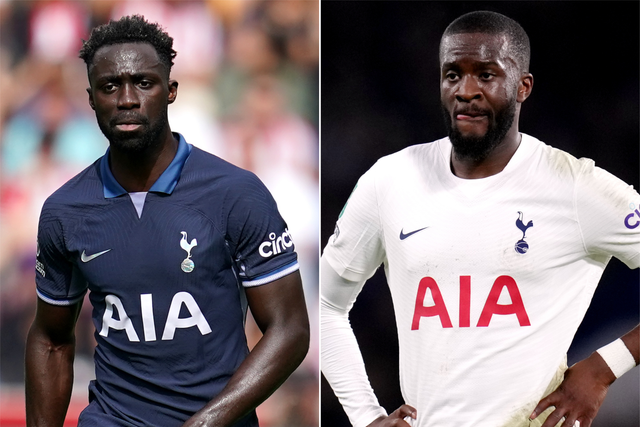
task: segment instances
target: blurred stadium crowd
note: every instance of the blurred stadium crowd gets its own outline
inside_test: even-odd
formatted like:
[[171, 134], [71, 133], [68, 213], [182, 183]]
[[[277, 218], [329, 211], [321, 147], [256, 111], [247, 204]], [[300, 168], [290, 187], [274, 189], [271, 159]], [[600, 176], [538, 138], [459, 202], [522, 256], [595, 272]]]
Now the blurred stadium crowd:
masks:
[[[0, 425], [9, 425], [9, 418], [23, 417], [23, 344], [34, 313], [36, 298], [34, 280], [37, 221], [43, 203], [48, 195], [103, 154], [108, 146], [88, 105], [86, 67], [76, 54], [91, 28], [128, 14], [143, 14], [149, 21], [158, 22], [174, 39], [174, 48], [178, 53], [171, 76], [179, 82], [178, 100], [168, 110], [172, 130], [182, 133], [190, 143], [256, 173], [271, 190], [296, 242], [312, 326], [312, 343], [308, 358], [280, 390], [257, 410], [263, 426], [318, 426], [318, 351], [317, 317], [318, 274], [318, 103], [319, 5], [317, 0], [268, 1], [264, 0], [138, 1], [108, 0], [67, 1], [55, 0], [0, 0]], [[76, 383], [73, 404], [81, 408], [86, 402], [86, 385], [93, 375], [92, 359], [94, 343], [89, 302], [85, 301], [77, 331]], [[250, 347], [261, 334], [251, 321], [246, 322]]]

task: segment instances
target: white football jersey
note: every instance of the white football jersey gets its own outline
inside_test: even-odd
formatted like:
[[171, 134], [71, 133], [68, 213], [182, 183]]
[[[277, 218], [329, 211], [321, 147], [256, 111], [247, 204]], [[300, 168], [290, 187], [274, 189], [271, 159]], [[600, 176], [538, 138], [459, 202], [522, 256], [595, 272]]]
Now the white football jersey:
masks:
[[[450, 169], [451, 144], [448, 138], [410, 147], [381, 159], [359, 180], [338, 221], [335, 232], [325, 248], [323, 258], [344, 281], [339, 285], [322, 280], [323, 305], [348, 312], [363, 282], [383, 263], [393, 301], [399, 338], [400, 382], [405, 402], [417, 408], [418, 418], [414, 425], [424, 427], [495, 427], [524, 425], [562, 363], [576, 331], [588, 307], [605, 266], [613, 255], [633, 269], [640, 265], [640, 196], [633, 188], [586, 159], [578, 159], [522, 133], [522, 142], [503, 172], [486, 178], [469, 180], [456, 177]], [[323, 369], [354, 425], [365, 425], [373, 420], [349, 408], [359, 405], [349, 401], [350, 378], [343, 380], [335, 372], [340, 351], [332, 348], [330, 326], [323, 334]], [[351, 282], [353, 290], [331, 289]]]

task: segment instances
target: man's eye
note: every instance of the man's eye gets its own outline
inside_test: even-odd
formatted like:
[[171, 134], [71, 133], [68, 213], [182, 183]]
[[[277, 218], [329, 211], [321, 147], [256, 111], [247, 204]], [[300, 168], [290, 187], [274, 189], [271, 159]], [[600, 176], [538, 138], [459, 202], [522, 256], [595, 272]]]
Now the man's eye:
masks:
[[493, 74], [485, 72], [486, 73], [481, 73], [480, 77], [485, 80], [489, 80], [489, 79], [493, 78]]
[[103, 86], [103, 90], [106, 92], [111, 92], [115, 91], [116, 87], [116, 85], [112, 83], [108, 83]]
[[459, 76], [455, 73], [447, 73], [445, 76], [447, 80], [452, 81], [456, 80], [458, 77]]
[[144, 80], [139, 82], [139, 86], [142, 88], [150, 88], [152, 85], [152, 83], [148, 81], [144, 81]]

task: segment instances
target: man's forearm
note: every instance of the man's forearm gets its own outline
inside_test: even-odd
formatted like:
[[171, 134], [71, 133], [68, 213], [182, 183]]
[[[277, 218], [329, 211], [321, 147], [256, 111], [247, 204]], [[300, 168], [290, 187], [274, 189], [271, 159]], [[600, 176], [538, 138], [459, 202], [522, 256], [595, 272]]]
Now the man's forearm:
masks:
[[351, 423], [358, 426], [365, 426], [377, 419], [387, 415], [385, 409], [380, 406], [371, 386], [366, 372], [363, 359], [353, 331], [348, 320], [348, 311], [351, 304], [352, 295], [357, 294], [362, 285], [342, 278], [337, 274], [323, 257], [321, 261], [321, 283], [320, 324], [322, 340], [321, 351], [321, 363], [323, 373], [343, 407]]
[[626, 372], [639, 364], [640, 354], [640, 324], [617, 340], [597, 350], [589, 357], [600, 359], [604, 362], [606, 374], [609, 375], [610, 384]]
[[[581, 420], [581, 425], [589, 425], [596, 415], [605, 398], [609, 387], [626, 368], [616, 374], [620, 364], [611, 360], [607, 361], [597, 350], [588, 357], [574, 365], [565, 372], [564, 380], [556, 390], [539, 402], [529, 418], [534, 419], [550, 407], [555, 408], [541, 427], [554, 427], [564, 416], [565, 420], [564, 425], [572, 426], [576, 420]], [[622, 348], [622, 352], [630, 352], [625, 357], [632, 358], [637, 366], [640, 349], [640, 325], [624, 335], [621, 339], [626, 349]], [[631, 369], [633, 364], [624, 362], [623, 366]]]
[[35, 324], [29, 332], [26, 347], [26, 418], [28, 427], [57, 427], [63, 425], [70, 399], [73, 382], [73, 364], [75, 349], [75, 341], [62, 344], [54, 344], [44, 337]]
[[304, 359], [309, 347], [309, 322], [299, 272], [296, 271], [271, 283], [246, 289], [248, 303], [256, 323], [264, 335], [239, 367], [221, 393], [185, 423], [183, 427], [205, 426], [210, 427], [222, 427], [230, 426], [253, 410], [277, 389]]
[[621, 338], [629, 350], [633, 357], [637, 366], [640, 364], [640, 324], [632, 330], [623, 336]]
[[288, 377], [300, 364], [308, 351], [309, 331], [305, 325], [289, 325], [285, 327], [268, 329], [261, 339], [240, 366], [221, 393], [185, 423], [184, 427], [202, 426], [213, 427], [229, 426], [246, 415], [271, 395]]
[[322, 344], [321, 359], [322, 371], [353, 425], [367, 425], [376, 419], [387, 415], [386, 411], [380, 406], [371, 386], [367, 376], [362, 356], [355, 337], [346, 316], [338, 313], [324, 301], [321, 301], [321, 324]]

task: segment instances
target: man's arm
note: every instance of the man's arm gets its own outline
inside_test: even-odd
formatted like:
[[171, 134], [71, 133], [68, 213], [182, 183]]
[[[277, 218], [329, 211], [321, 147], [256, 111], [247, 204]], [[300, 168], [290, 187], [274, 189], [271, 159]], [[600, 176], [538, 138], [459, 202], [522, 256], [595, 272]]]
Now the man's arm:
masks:
[[300, 275], [298, 271], [265, 285], [247, 288], [246, 293], [250, 309], [257, 324], [263, 333], [262, 338], [239, 367], [221, 393], [186, 422], [183, 427], [205, 426], [210, 427], [229, 426], [250, 412], [272, 394], [301, 363], [309, 349], [309, 324]]
[[[576, 420], [580, 422], [580, 427], [589, 427], [596, 415], [605, 398], [609, 386], [615, 381], [616, 377], [606, 362], [598, 352], [594, 352], [590, 356], [574, 365], [565, 372], [565, 377], [558, 389], [540, 401], [532, 414], [531, 419], [535, 418], [550, 406], [555, 406], [554, 410], [541, 427], [553, 427], [564, 417], [563, 427], [573, 427]], [[640, 362], [640, 324], [621, 338], [634, 360], [637, 366]]]
[[360, 350], [348, 318], [348, 314], [357, 296], [364, 284], [347, 280], [338, 275], [323, 256], [321, 260], [321, 361], [323, 373], [343, 407], [351, 422], [355, 427], [374, 426], [409, 426], [402, 420], [406, 417], [416, 418], [416, 409], [405, 404], [388, 416], [384, 408], [380, 406], [369, 382]]
[[[640, 202], [640, 195], [635, 189], [608, 172], [595, 166], [592, 160], [582, 159], [580, 172], [575, 175], [574, 188], [574, 198], [576, 217], [586, 254], [617, 258], [632, 269], [640, 268], [640, 227], [629, 226], [628, 220], [634, 215], [633, 210]], [[541, 400], [531, 415], [532, 419], [540, 415], [545, 409], [553, 406], [554, 408], [542, 427], [554, 426], [564, 417], [563, 427], [573, 426], [576, 420], [580, 422], [580, 427], [590, 426], [605, 398], [609, 386], [617, 378], [598, 352], [594, 352], [588, 357], [574, 365], [566, 371], [564, 380], [556, 390]], [[621, 338], [631, 355], [626, 354], [627, 360], [633, 359], [638, 364], [640, 349], [640, 328], [636, 327]]]
[[73, 364], [75, 353], [75, 325], [83, 301], [67, 306], [55, 306], [38, 299], [36, 316], [28, 334], [26, 346], [26, 411], [27, 427], [63, 426], [70, 399], [73, 382]]

